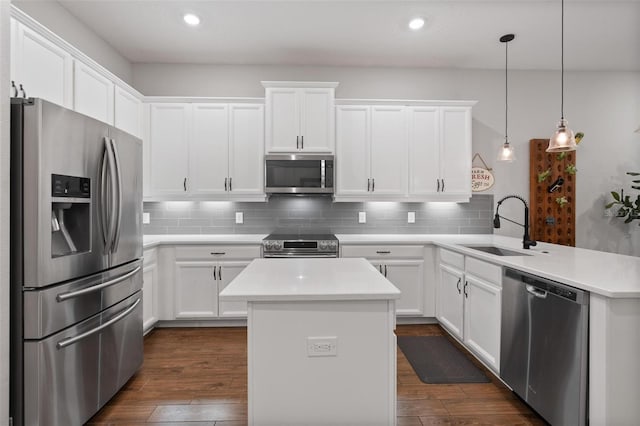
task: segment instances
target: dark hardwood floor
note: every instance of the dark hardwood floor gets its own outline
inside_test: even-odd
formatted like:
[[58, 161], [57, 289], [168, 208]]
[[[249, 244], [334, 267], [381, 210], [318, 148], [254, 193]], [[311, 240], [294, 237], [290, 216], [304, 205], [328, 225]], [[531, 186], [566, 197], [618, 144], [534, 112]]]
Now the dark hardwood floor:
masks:
[[[145, 339], [145, 353], [143, 367], [114, 398], [89, 421], [88, 425], [146, 425], [153, 424], [203, 426], [233, 426], [246, 425], [247, 411], [247, 387], [246, 328], [165, 328], [152, 331]], [[492, 383], [469, 384], [429, 385], [421, 382], [400, 350], [398, 350], [398, 401], [397, 406], [398, 426], [457, 425], [540, 425], [546, 424], [491, 374]], [[397, 326], [396, 335], [446, 335], [438, 325]], [[469, 355], [473, 362], [484, 368]]]

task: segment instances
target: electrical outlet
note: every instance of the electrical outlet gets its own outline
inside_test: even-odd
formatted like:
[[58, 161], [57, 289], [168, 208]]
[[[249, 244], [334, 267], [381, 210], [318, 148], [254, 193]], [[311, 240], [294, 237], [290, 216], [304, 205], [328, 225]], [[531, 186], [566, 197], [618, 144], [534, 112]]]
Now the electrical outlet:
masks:
[[243, 212], [236, 212], [235, 215], [235, 223], [238, 224], [243, 224]]
[[362, 224], [366, 223], [366, 212], [359, 212], [358, 215], [358, 222]]
[[333, 357], [337, 356], [337, 336], [329, 336], [327, 337], [307, 337], [307, 355], [310, 357]]
[[150, 213], [148, 212], [143, 212], [143, 215], [142, 220], [143, 224], [150, 224]]
[[407, 217], [407, 222], [410, 223], [415, 223], [415, 212], [409, 211]]

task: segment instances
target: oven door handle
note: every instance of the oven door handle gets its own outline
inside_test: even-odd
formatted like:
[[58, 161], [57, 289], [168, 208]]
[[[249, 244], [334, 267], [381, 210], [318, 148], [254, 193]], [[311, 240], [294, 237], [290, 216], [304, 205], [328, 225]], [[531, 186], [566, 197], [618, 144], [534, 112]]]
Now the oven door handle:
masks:
[[308, 255], [300, 254], [293, 255], [279, 254], [281, 255], [275, 254], [265, 254], [264, 253], [263, 258], [335, 258], [338, 256], [335, 254], [306, 254]]
[[76, 343], [88, 337], [101, 331], [119, 321], [123, 319], [131, 313], [137, 306], [141, 300], [139, 297], [132, 305], [121, 312], [103, 324], [99, 326], [81, 334], [59, 341], [56, 345], [57, 349], [62, 349], [66, 347]]
[[57, 302], [62, 302], [67, 300], [85, 295], [109, 287], [125, 280], [136, 274], [142, 268], [139, 266], [133, 270], [112, 280], [105, 282], [101, 284], [89, 287], [76, 291], [58, 294], [56, 297]]

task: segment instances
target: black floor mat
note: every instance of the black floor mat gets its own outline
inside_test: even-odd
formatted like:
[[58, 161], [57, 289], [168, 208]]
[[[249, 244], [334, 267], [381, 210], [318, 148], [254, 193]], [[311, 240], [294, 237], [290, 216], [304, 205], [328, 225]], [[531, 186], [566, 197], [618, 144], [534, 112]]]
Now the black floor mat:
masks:
[[444, 336], [398, 336], [396, 342], [423, 383], [436, 384], [459, 383], [486, 383], [490, 381], [482, 370], [477, 367]]

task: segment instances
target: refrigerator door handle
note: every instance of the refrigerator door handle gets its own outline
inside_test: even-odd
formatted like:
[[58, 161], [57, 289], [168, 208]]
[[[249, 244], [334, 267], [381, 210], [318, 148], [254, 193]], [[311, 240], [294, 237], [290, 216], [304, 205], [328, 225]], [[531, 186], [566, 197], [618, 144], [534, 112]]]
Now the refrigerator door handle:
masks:
[[115, 230], [115, 234], [113, 239], [112, 248], [111, 252], [116, 252], [119, 246], [119, 242], [121, 230], [122, 214], [122, 181], [121, 170], [122, 170], [119, 156], [116, 144], [114, 139], [111, 139], [112, 153], [113, 151], [115, 162], [116, 177], [117, 185], [117, 216]]
[[81, 296], [109, 287], [125, 280], [129, 278], [139, 272], [141, 268], [140, 265], [133, 270], [116, 278], [98, 285], [93, 286], [82, 289], [77, 291], [62, 293], [57, 295], [56, 299], [59, 303], [67, 300]]
[[88, 337], [105, 329], [129, 315], [137, 306], [141, 300], [139, 297], [133, 304], [111, 319], [103, 324], [95, 328], [81, 334], [68, 338], [62, 340], [57, 343], [56, 346], [58, 349], [62, 349], [66, 347], [76, 343]]
[[111, 235], [110, 231], [111, 227], [111, 222], [108, 214], [108, 210], [111, 206], [108, 203], [107, 197], [108, 187], [108, 178], [110, 166], [109, 145], [108, 138], [104, 138], [105, 145], [100, 170], [100, 186], [99, 201], [100, 205], [99, 210], [99, 218], [100, 218], [103, 241], [106, 253], [111, 245]]

